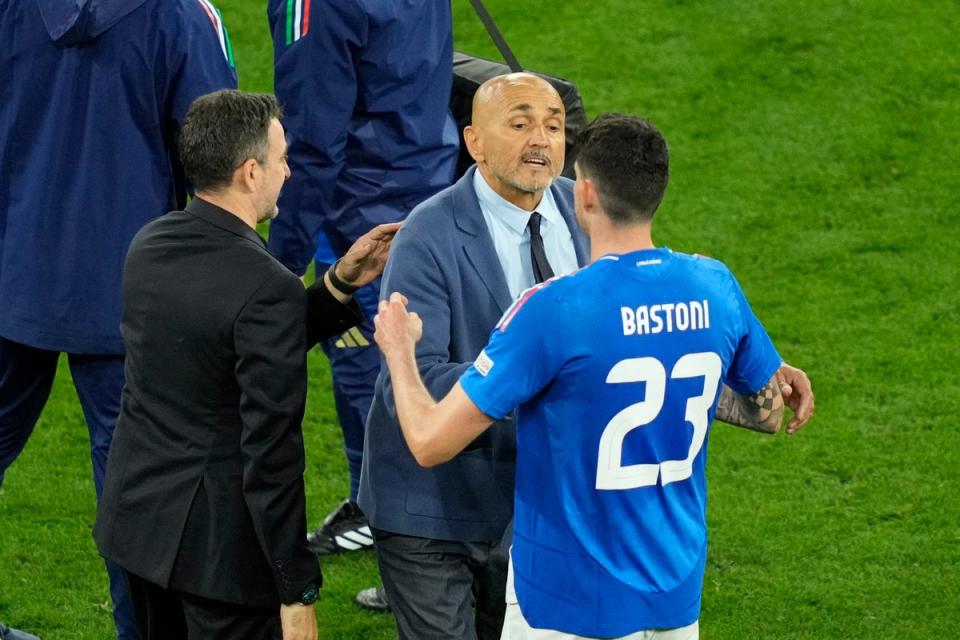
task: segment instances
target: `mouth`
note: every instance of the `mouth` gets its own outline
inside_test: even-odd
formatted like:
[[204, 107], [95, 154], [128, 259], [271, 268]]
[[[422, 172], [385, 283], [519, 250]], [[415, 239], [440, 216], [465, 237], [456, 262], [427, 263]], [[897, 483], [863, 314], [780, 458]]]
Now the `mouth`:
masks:
[[545, 168], [549, 167], [551, 163], [549, 158], [547, 156], [538, 154], [530, 154], [522, 157], [521, 162], [525, 165]]

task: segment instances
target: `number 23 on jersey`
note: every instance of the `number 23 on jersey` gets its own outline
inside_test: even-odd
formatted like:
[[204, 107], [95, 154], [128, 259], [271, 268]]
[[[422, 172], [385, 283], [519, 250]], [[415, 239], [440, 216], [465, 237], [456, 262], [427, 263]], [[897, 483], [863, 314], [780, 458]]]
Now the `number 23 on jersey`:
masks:
[[[598, 451], [596, 490], [622, 490], [656, 485], [659, 477], [663, 486], [690, 478], [694, 460], [704, 443], [709, 425], [709, 413], [715, 399], [722, 372], [721, 358], [714, 352], [684, 354], [676, 363], [670, 373], [669, 379], [704, 378], [703, 394], [686, 399], [684, 420], [694, 427], [686, 459], [622, 465], [623, 443], [628, 434], [653, 422], [663, 409], [668, 383], [666, 370], [662, 362], [652, 357], [627, 358], [618, 362], [608, 372], [606, 384], [646, 383], [645, 399], [621, 410], [607, 423], [601, 435]], [[685, 428], [681, 423], [675, 428]]]

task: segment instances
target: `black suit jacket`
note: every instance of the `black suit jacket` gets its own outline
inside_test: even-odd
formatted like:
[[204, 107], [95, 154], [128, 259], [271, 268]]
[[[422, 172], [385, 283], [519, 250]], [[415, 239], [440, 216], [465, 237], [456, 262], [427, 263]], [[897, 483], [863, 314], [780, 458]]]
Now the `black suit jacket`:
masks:
[[306, 388], [307, 318], [310, 314], [311, 341], [343, 331], [362, 319], [356, 307], [339, 304], [319, 282], [306, 292], [300, 280], [269, 255], [261, 237], [233, 214], [197, 198], [184, 211], [170, 213], [147, 224], [132, 241], [124, 269], [121, 331], [126, 348], [125, 379], [120, 416], [113, 439], [94, 535], [101, 553], [127, 570], [154, 583], [222, 601], [269, 607], [298, 599], [307, 583], [320, 577], [316, 558], [305, 548], [304, 455], [301, 427]]

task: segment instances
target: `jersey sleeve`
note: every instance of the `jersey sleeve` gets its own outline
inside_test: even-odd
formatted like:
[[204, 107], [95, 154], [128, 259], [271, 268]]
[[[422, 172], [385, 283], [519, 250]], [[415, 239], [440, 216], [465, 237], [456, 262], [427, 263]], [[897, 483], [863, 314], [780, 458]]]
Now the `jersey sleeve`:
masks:
[[269, 248], [279, 261], [297, 274], [305, 271], [316, 250], [316, 237], [332, 207], [338, 176], [344, 167], [348, 126], [358, 99], [357, 59], [366, 35], [367, 25], [365, 15], [352, 0], [271, 0], [268, 11], [274, 46], [275, 92], [283, 108], [291, 176], [284, 185], [279, 202], [280, 214], [270, 225]]
[[564, 314], [559, 312], [551, 294], [543, 284], [524, 292], [505, 314], [492, 332], [487, 345], [460, 379], [460, 384], [468, 396], [483, 413], [494, 419], [503, 419], [518, 406], [533, 397], [551, 381], [560, 369], [564, 361], [563, 342], [559, 337], [562, 332], [558, 327]]
[[743, 323], [743, 332], [727, 372], [726, 383], [736, 392], [745, 395], [756, 393], [769, 381], [779, 367], [782, 361], [767, 332], [754, 313], [739, 284], [731, 274], [734, 292]]
[[237, 77], [229, 34], [220, 13], [209, 0], [186, 0], [183, 4], [182, 18], [178, 33], [170, 34], [175, 40], [178, 59], [169, 68], [176, 70], [168, 86], [168, 96], [169, 114], [178, 129], [188, 109], [197, 97], [222, 89], [232, 89], [237, 87]]

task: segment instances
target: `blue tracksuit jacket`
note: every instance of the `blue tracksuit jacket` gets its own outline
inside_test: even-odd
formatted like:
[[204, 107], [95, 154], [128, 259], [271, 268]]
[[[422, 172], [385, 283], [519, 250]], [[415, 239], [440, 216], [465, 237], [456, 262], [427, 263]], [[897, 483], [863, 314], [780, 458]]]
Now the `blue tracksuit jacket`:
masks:
[[123, 346], [119, 332], [121, 270], [130, 239], [150, 219], [184, 205], [186, 194], [174, 148], [176, 129], [193, 99], [210, 91], [237, 86], [230, 45], [218, 13], [209, 0], [0, 0], [0, 337], [47, 350], [95, 354], [122, 354]]
[[325, 231], [336, 254], [342, 255], [357, 237], [379, 223], [402, 220], [419, 202], [452, 183], [460, 138], [448, 110], [452, 75], [452, 36], [450, 3], [446, 0], [269, 0], [268, 13], [275, 49], [275, 91], [283, 106], [292, 175], [283, 188], [279, 202], [280, 216], [270, 224], [269, 244], [271, 252], [290, 269], [301, 275], [313, 258], [318, 234]]

